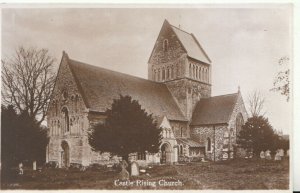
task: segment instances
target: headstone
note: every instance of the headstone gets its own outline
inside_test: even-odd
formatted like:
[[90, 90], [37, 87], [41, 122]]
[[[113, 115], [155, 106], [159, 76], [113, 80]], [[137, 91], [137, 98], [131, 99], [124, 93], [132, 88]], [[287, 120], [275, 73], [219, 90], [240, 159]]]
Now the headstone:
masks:
[[37, 167], [36, 162], [35, 160], [33, 163], [33, 170], [36, 171]]
[[223, 160], [227, 160], [228, 158], [228, 153], [223, 153]]
[[234, 157], [234, 152], [230, 152], [230, 159], [233, 159]]
[[279, 152], [280, 157], [283, 158], [284, 156], [284, 150], [282, 149], [280, 149]]
[[24, 171], [23, 170], [23, 166], [22, 162], [20, 163], [19, 164], [19, 175], [23, 175]]
[[261, 159], [265, 159], [265, 152], [263, 151], [260, 152], [260, 157]]
[[139, 176], [139, 167], [137, 162], [132, 162], [131, 167], [131, 176]]
[[270, 155], [271, 151], [269, 150], [268, 149], [265, 153], [265, 156], [267, 160], [271, 160], [272, 158], [271, 157], [271, 153]]
[[281, 159], [281, 157], [279, 151], [277, 151], [275, 156], [274, 159], [276, 161], [280, 161]]

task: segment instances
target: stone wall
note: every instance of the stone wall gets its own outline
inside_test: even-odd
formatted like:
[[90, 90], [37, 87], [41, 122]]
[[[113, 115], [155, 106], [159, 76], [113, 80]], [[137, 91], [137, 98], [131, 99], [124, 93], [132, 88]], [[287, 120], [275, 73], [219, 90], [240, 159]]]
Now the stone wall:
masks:
[[248, 114], [245, 107], [241, 94], [242, 93], [239, 93], [237, 101], [233, 110], [233, 112], [228, 123], [228, 127], [232, 129], [233, 131], [234, 137], [234, 141], [236, 141], [236, 138], [238, 134], [238, 131], [236, 129], [236, 119], [238, 114], [242, 114], [243, 119], [245, 124], [248, 118]]
[[[100, 113], [89, 112], [86, 106], [75, 82], [75, 80], [68, 65], [68, 59], [66, 55], [64, 55], [58, 73], [55, 86], [47, 113], [47, 122], [50, 130], [49, 134], [50, 140], [48, 146], [47, 157], [48, 161], [56, 161], [61, 167], [62, 159], [61, 161], [62, 143], [63, 141], [67, 143], [69, 147], [70, 157], [70, 164], [80, 164], [86, 166], [92, 163], [107, 163], [107, 154], [100, 155], [97, 153], [92, 151], [88, 141], [88, 130], [94, 125], [99, 122], [104, 122], [105, 116]], [[67, 128], [67, 120], [65, 114], [61, 109], [66, 108], [68, 112], [69, 122], [69, 131]], [[111, 161], [115, 162], [115, 158]]]
[[[159, 71], [161, 75], [163, 67], [166, 71], [168, 69], [166, 68], [174, 69], [174, 72], [180, 72], [178, 73], [177, 73], [176, 77], [182, 77], [184, 68], [185, 59], [186, 57], [186, 53], [176, 35], [173, 31], [170, 26], [165, 23], [164, 24], [158, 38], [155, 44], [151, 55], [148, 64], [148, 79], [153, 80], [154, 80], [154, 70]], [[164, 45], [163, 45], [165, 40], [167, 40], [168, 44], [166, 49], [164, 49]]]
[[[226, 124], [222, 125], [218, 125], [198, 126], [191, 128], [191, 138], [200, 143], [205, 144], [206, 148], [206, 158], [210, 160], [214, 160], [217, 161], [222, 160], [223, 154], [223, 153], [228, 151], [227, 145], [226, 142], [229, 138], [226, 133], [228, 133], [228, 128]], [[209, 137], [211, 141], [211, 147], [210, 152], [207, 146], [208, 142], [207, 143]]]
[[189, 130], [187, 122], [177, 121], [170, 121], [170, 124], [172, 128], [174, 136], [176, 137], [174, 138], [179, 138], [183, 137], [185, 138], [189, 138], [190, 136]]
[[[61, 164], [61, 159], [62, 145], [61, 147], [63, 141], [67, 142], [69, 147], [70, 157], [70, 163], [75, 163], [82, 164], [83, 156], [84, 141], [83, 136], [85, 136], [89, 123], [87, 116], [87, 109], [83, 100], [81, 94], [78, 89], [73, 76], [69, 67], [67, 63], [69, 58], [64, 54], [58, 73], [54, 90], [53, 91], [52, 96], [47, 113], [47, 121], [49, 129], [50, 141], [48, 147], [48, 161], [55, 161]], [[63, 108], [67, 112], [68, 116], [63, 112]], [[69, 126], [68, 128], [67, 123]]]
[[200, 99], [201, 98], [206, 98], [211, 96], [211, 86], [208, 84], [203, 83], [189, 79], [181, 79], [177, 80], [169, 81], [165, 83], [173, 96], [176, 100], [181, 110], [186, 117], [186, 118], [190, 120], [192, 116], [193, 111], [195, 107], [195, 106]]
[[[236, 103], [229, 121], [228, 126], [233, 134], [233, 144], [236, 144], [236, 140], [239, 132], [236, 128], [236, 119], [238, 114], [241, 114], [243, 118], [245, 124], [248, 118], [248, 114], [245, 107], [241, 93], [239, 92], [238, 98]], [[237, 157], [245, 157], [246, 153], [246, 151], [245, 150], [241, 148], [237, 148], [235, 153]]]

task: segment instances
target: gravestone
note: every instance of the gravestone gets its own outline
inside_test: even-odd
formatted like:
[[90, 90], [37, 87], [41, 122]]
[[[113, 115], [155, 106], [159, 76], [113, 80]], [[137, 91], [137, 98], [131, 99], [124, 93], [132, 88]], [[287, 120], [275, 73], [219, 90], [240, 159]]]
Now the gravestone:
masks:
[[131, 167], [131, 176], [139, 176], [139, 167], [137, 162], [132, 162]]
[[280, 161], [281, 159], [281, 157], [279, 151], [277, 151], [275, 156], [274, 159], [276, 161]]
[[263, 151], [260, 152], [260, 157], [261, 159], [265, 159], [265, 152]]
[[19, 168], [19, 175], [23, 175], [24, 174], [23, 169], [23, 163], [21, 163], [23, 162], [19, 163], [18, 168], [19, 166], [18, 170]]
[[283, 149], [279, 149], [279, 154], [282, 159], [284, 156], [284, 150]]
[[35, 160], [33, 163], [33, 171], [36, 171], [37, 167], [36, 162]]
[[223, 160], [227, 160], [228, 158], [228, 153], [224, 152], [226, 153], [223, 153], [223, 157], [222, 155]]
[[268, 150], [265, 152], [265, 156], [267, 160], [271, 160], [272, 159], [271, 156], [271, 152], [272, 151]]

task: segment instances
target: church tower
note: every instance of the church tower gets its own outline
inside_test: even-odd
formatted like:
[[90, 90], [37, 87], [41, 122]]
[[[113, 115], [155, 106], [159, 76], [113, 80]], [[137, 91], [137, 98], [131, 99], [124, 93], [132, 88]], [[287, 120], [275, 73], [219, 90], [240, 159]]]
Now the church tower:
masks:
[[195, 106], [200, 99], [201, 98], [206, 98], [211, 96], [211, 61], [193, 34], [171, 25], [165, 20], [151, 54], [148, 63], [148, 79], [154, 81], [166, 84], [187, 119], [190, 120]]

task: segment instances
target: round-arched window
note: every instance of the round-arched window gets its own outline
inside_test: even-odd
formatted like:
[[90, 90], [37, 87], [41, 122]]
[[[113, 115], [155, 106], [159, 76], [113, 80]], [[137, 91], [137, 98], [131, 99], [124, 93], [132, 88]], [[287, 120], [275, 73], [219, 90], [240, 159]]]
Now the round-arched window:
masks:
[[68, 97], [68, 92], [67, 91], [63, 91], [63, 94], [62, 95], [64, 100], [66, 100]]
[[163, 49], [164, 51], [168, 51], [168, 48], [169, 44], [168, 39], [164, 39], [163, 44]]

